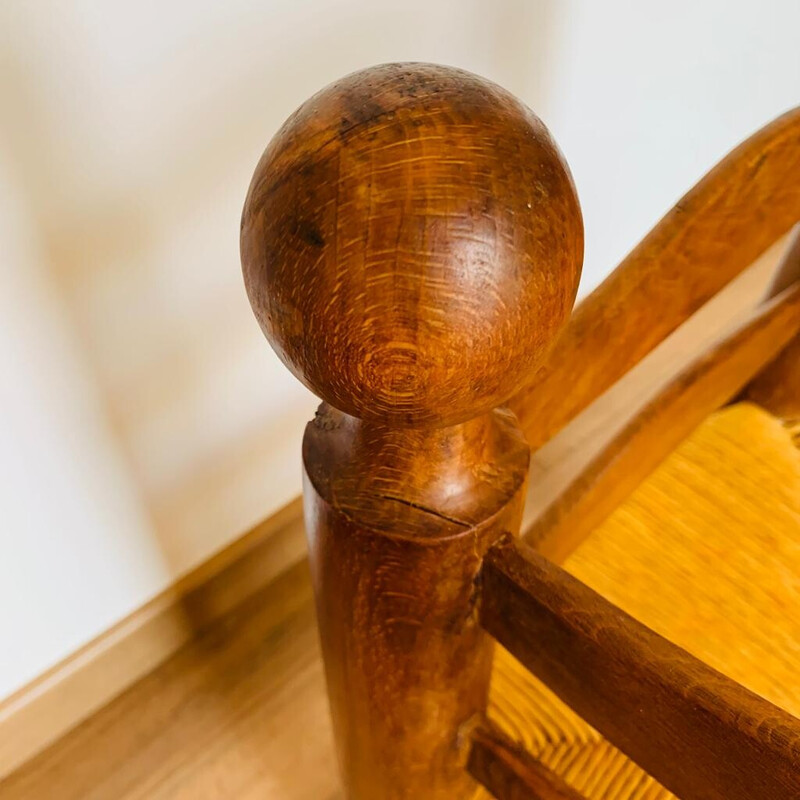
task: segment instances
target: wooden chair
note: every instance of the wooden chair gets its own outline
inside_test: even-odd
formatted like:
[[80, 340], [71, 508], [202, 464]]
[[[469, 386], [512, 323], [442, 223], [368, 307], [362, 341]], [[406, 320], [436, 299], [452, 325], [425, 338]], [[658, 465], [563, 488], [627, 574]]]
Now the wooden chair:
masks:
[[[800, 418], [800, 285], [795, 280], [800, 248], [785, 237], [800, 217], [800, 110], [787, 113], [742, 144], [680, 201], [606, 281], [572, 312], [583, 254], [582, 221], [572, 176], [546, 128], [526, 107], [496, 85], [463, 71], [429, 65], [395, 63], [356, 73], [320, 91], [292, 115], [268, 147], [256, 170], [244, 208], [241, 241], [246, 288], [262, 330], [288, 368], [324, 401], [304, 438], [305, 514], [330, 703], [346, 796], [352, 800], [463, 799], [488, 791], [498, 798], [663, 798], [746, 800], [800, 797], [800, 633], [800, 455], [794, 445], [792, 421]], [[771, 288], [719, 338], [656, 383], [642, 402], [616, 388], [642, 368], [660, 344], [751, 263], [781, 267]], [[525, 535], [520, 537], [531, 450], [535, 469]], [[615, 392], [622, 402], [601, 418], [586, 413]]]

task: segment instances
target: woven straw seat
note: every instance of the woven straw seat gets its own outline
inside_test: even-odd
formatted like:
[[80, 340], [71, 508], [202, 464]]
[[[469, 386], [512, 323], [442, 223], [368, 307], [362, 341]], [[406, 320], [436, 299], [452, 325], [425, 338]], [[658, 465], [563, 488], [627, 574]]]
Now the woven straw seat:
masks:
[[[564, 563], [568, 571], [634, 617], [716, 669], [795, 715], [800, 717], [800, 453], [793, 440], [792, 429], [753, 404], [737, 404], [711, 415]], [[595, 732], [502, 649], [498, 648], [491, 692], [491, 716], [510, 734], [590, 800], [660, 800], [673, 796]]]

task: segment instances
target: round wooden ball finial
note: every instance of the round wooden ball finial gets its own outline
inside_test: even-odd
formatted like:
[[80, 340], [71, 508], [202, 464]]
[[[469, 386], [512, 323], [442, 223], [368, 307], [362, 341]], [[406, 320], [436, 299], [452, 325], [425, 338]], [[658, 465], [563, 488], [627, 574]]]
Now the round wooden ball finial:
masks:
[[438, 427], [463, 422], [505, 402], [529, 377], [569, 315], [577, 290], [583, 254], [583, 229], [579, 205], [568, 167], [541, 120], [501, 87], [465, 71], [428, 64], [387, 64], [351, 74], [314, 95], [289, 118], [267, 148], [255, 171], [243, 212], [241, 246], [245, 283], [254, 312], [271, 345], [294, 374], [329, 404], [353, 416], [400, 426]]

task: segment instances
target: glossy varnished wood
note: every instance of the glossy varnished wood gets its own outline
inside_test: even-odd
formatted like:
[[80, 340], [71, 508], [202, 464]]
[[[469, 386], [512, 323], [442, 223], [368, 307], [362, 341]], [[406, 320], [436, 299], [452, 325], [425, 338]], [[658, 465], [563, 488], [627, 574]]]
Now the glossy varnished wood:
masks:
[[532, 447], [539, 447], [629, 370], [669, 334], [800, 219], [800, 107], [783, 115], [737, 147], [680, 200], [618, 267], [594, 292], [578, 305], [563, 335], [529, 384], [509, 404], [518, 416]]
[[[304, 438], [305, 500], [312, 577], [339, 761], [348, 800], [453, 800], [474, 794], [473, 775], [501, 797], [574, 800], [575, 794], [485, 720], [493, 635], [611, 740], [686, 799], [774, 800], [800, 796], [800, 722], [711, 669], [641, 625], [511, 536], [519, 529], [529, 456], [528, 443], [545, 443], [784, 232], [800, 215], [800, 111], [789, 113], [747, 141], [684, 198], [580, 309], [546, 362], [575, 297], [582, 255], [581, 216], [569, 171], [543, 124], [500, 87], [463, 71], [422, 64], [393, 64], [355, 73], [321, 91], [291, 116], [262, 156], [247, 197], [240, 231], [244, 278], [255, 316], [280, 357], [324, 402]], [[0, 788], [3, 798], [99, 798], [337, 797], [322, 705], [296, 704], [298, 694], [321, 699], [308, 592], [299, 571], [277, 585], [301, 587], [278, 598], [258, 592], [189, 647]], [[592, 461], [539, 521], [537, 544], [555, 555], [608, 511], [709, 410], [728, 398], [785, 345], [786, 349], [746, 391], [769, 407], [785, 386], [794, 398], [800, 294], [790, 287], [682, 373]], [[498, 407], [516, 393], [511, 405], [523, 422]]]
[[[715, 344], [699, 355], [665, 386], [575, 475], [569, 483], [533, 521], [526, 531], [525, 540], [542, 553], [557, 562], [563, 560], [569, 552], [627, 497], [630, 492], [709, 414], [735, 396], [765, 364], [769, 364], [800, 331], [800, 283], [787, 289], [779, 296], [761, 305]], [[786, 371], [796, 370], [796, 362], [791, 361], [794, 345], [788, 352]], [[797, 403], [797, 396], [788, 394]]]
[[526, 545], [508, 540], [489, 551], [482, 572], [481, 623], [511, 652], [581, 716], [683, 800], [787, 800], [800, 796], [800, 721], [737, 684], [648, 629]]
[[[503, 550], [513, 576], [499, 569], [495, 540], [518, 529], [528, 453], [513, 416], [493, 410], [528, 381], [562, 327], [577, 287], [582, 249], [581, 219], [569, 172], [541, 122], [503, 90], [470, 74], [434, 66], [399, 64], [373, 68], [334, 83], [307, 102], [288, 120], [261, 158], [244, 207], [241, 241], [245, 281], [253, 309], [267, 337], [290, 369], [326, 402], [304, 437], [305, 494], [312, 569], [337, 747], [346, 791], [351, 800], [400, 800], [467, 796], [465, 732], [485, 710], [491, 645], [476, 624], [476, 577], [485, 552], [482, 617], [490, 632], [528, 657], [535, 647], [530, 630], [552, 634], [533, 615], [531, 577], [514, 547]], [[691, 192], [580, 310], [535, 380], [512, 400], [532, 444], [547, 440], [787, 230], [800, 212], [798, 136], [800, 113], [787, 115], [744, 144]], [[599, 694], [587, 698], [566, 678], [590, 718], [670, 786], [692, 790], [692, 797], [722, 797], [742, 765], [764, 756], [741, 785], [768, 798], [772, 787], [793, 785], [785, 754], [737, 723], [762, 709], [746, 691], [724, 679], [641, 627], [623, 620], [617, 644], [631, 646], [621, 674], [634, 678], [630, 687], [587, 684]], [[790, 289], [666, 389], [578, 479], [556, 509], [570, 529], [616, 501], [653, 465], [710, 409], [740, 389], [797, 332], [797, 295]], [[664, 670], [685, 656], [684, 676], [711, 680], [708, 707], [696, 708]], [[637, 711], [647, 698], [669, 721], [652, 739], [667, 751], [638, 743]], [[602, 641], [590, 638], [601, 674], [619, 667]], [[700, 775], [698, 755], [743, 758]], [[727, 723], [732, 744], [709, 750], [705, 739], [721, 736]], [[506, 777], [521, 778], [525, 760], [508, 757]], [[588, 642], [568, 631], [563, 644], [581, 652]], [[567, 583], [571, 599], [591, 600], [590, 590]], [[664, 435], [653, 434], [661, 417], [680, 421]], [[551, 514], [541, 525], [556, 540], [561, 528]], [[599, 601], [600, 629], [617, 610]], [[605, 719], [622, 697], [622, 723]], [[637, 682], [661, 681], [651, 699]], [[769, 224], [750, 225], [769, 206]], [[693, 745], [687, 774], [678, 763]], [[545, 635], [537, 644], [544, 654], [550, 643]]]
[[252, 308], [269, 341], [292, 371], [325, 401], [304, 439], [306, 522], [331, 707], [345, 788], [351, 800], [451, 800], [473, 792], [462, 728], [486, 708], [492, 643], [477, 624], [475, 579], [484, 553], [502, 534], [519, 530], [530, 451], [512, 414], [495, 409], [520, 387], [549, 349], [570, 313], [579, 279], [583, 247], [581, 215], [569, 170], [544, 126], [533, 113], [498, 86], [461, 70], [424, 64], [392, 64], [365, 70], [330, 85], [301, 106], [276, 135], [257, 167], [244, 208], [241, 237], [243, 272]]
[[246, 287], [256, 316], [275, 349], [294, 374], [331, 405], [357, 417], [399, 424], [451, 425], [486, 412], [504, 402], [528, 378], [570, 313], [579, 279], [583, 245], [581, 217], [570, 173], [545, 127], [532, 112], [499, 86], [462, 70], [423, 64], [390, 64], [358, 72], [330, 85], [300, 107], [275, 136], [257, 167], [245, 204], [240, 238]]
[[468, 423], [432, 432], [377, 428], [324, 406], [307, 430], [304, 442], [306, 517], [310, 539], [310, 555], [337, 747], [348, 796], [359, 800], [450, 799], [470, 797], [475, 787], [464, 768], [467, 742], [461, 729], [486, 707], [492, 656], [491, 640], [477, 624], [475, 583], [485, 551], [506, 531], [519, 531], [530, 452], [510, 413], [497, 411]]

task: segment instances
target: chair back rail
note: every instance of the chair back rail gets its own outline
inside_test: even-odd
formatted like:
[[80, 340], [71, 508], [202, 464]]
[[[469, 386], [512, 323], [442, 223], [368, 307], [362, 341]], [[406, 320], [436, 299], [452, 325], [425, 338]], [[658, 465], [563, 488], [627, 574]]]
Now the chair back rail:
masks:
[[[241, 227], [242, 266], [248, 297], [263, 332], [287, 367], [323, 401], [303, 440], [304, 510], [321, 643], [340, 769], [347, 800], [451, 800], [473, 796], [478, 778], [500, 797], [577, 800], [577, 795], [485, 722], [494, 635], [538, 670], [599, 728], [689, 798], [779, 798], [798, 788], [798, 774], [786, 772], [798, 724], [637, 625], [534, 554], [497, 543], [520, 530], [531, 448], [553, 434], [786, 230], [800, 215], [800, 112], [791, 112], [747, 141], [692, 191], [579, 310], [560, 339], [576, 295], [583, 255], [583, 227], [577, 195], [566, 163], [542, 121], [505, 90], [468, 72], [429, 64], [387, 64], [352, 74], [323, 89], [293, 113], [263, 153], [246, 198]], [[798, 331], [797, 294], [789, 288], [699, 364], [661, 405], [710, 407], [737, 390]], [[648, 432], [616, 443], [621, 452], [638, 452], [654, 430], [649, 417], [638, 421]], [[733, 761], [707, 765], [708, 777], [699, 774], [702, 758], [722, 755]], [[632, 678], [630, 686], [605, 684], [598, 676]], [[636, 741], [646, 721], [652, 746]], [[707, 681], [686, 691], [680, 677]], [[585, 671], [588, 653], [598, 674]], [[505, 404], [511, 399], [523, 426]], [[586, 480], [601, 483], [603, 471]]]
[[[672, 378], [574, 478], [564, 490], [533, 521], [525, 531], [525, 541], [558, 564], [655, 469], [707, 416], [737, 394], [795, 338], [800, 329], [800, 285], [799, 281], [778, 296], [760, 305], [731, 331]], [[799, 345], [795, 344], [785, 355], [796, 375], [797, 362], [791, 360]], [[778, 385], [786, 387], [782, 374], [778, 374]], [[767, 374], [752, 392], [769, 379]], [[800, 402], [800, 394], [794, 397], [795, 404]]]
[[635, 365], [659, 343], [800, 220], [800, 107], [784, 114], [739, 145], [678, 202], [604, 282], [577, 306], [568, 326], [532, 380], [510, 402], [533, 449], [538, 448]]
[[683, 800], [785, 800], [800, 797], [800, 720], [732, 681], [641, 624], [525, 544], [507, 540], [488, 551], [481, 573], [480, 622], [497, 640], [600, 733]]
[[522, 747], [511, 740], [491, 721], [483, 720], [471, 733], [472, 742], [467, 767], [474, 778], [500, 800], [585, 800], [584, 796], [577, 792], [548, 768], [531, 757]]
[[728, 335], [763, 302], [768, 287], [786, 251], [787, 236], [783, 236], [754, 262], [648, 355], [541, 447], [532, 453], [529, 486], [522, 526], [523, 536], [535, 522], [601, 454], [633, 419], [690, 363]]

